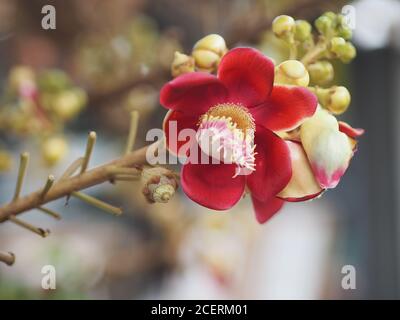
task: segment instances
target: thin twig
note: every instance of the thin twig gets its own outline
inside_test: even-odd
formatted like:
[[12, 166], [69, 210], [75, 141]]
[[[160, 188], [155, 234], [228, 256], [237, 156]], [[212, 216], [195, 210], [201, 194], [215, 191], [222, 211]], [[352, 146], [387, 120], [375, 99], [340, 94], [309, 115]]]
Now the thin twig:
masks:
[[113, 180], [120, 181], [137, 181], [140, 177], [141, 176], [137, 176], [121, 175], [116, 175], [113, 179]]
[[56, 178], [52, 175], [49, 175], [45, 185], [43, 189], [41, 194], [41, 198], [44, 198], [54, 183], [55, 179]]
[[111, 213], [112, 214], [117, 215], [121, 215], [122, 213], [122, 209], [118, 208], [96, 198], [81, 192], [72, 192], [71, 195], [85, 202], [98, 208]]
[[50, 233], [50, 231], [49, 230], [45, 230], [41, 228], [36, 227], [27, 222], [20, 219], [12, 215], [9, 218], [9, 220], [15, 224], [16, 224], [43, 237], [47, 237]]
[[80, 173], [82, 173], [81, 174], [85, 172], [88, 166], [92, 151], [93, 151], [94, 145], [96, 141], [96, 136], [97, 138], [96, 132], [92, 131], [91, 131], [88, 136], [88, 137], [85, 154], [83, 160]]
[[38, 207], [37, 209], [44, 213], [49, 215], [58, 220], [61, 220], [61, 215], [58, 213], [50, 209], [43, 207]]
[[15, 190], [14, 194], [13, 201], [19, 198], [21, 191], [24, 179], [26, 172], [27, 167], [29, 160], [29, 153], [25, 152], [20, 155], [20, 163], [18, 172], [18, 176]]
[[15, 255], [12, 253], [11, 252], [5, 253], [0, 252], [0, 261], [5, 263], [6, 264], [10, 266], [14, 264], [15, 262]]
[[125, 154], [127, 154], [131, 152], [135, 143], [137, 133], [138, 125], [139, 115], [138, 111], [132, 111], [131, 114], [130, 128], [128, 138], [126, 147], [125, 152]]

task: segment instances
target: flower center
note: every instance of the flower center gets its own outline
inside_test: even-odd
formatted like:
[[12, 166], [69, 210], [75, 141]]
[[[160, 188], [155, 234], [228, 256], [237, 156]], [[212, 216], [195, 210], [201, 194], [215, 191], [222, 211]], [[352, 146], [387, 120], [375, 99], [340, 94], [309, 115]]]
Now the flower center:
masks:
[[246, 108], [238, 104], [228, 103], [223, 103], [210, 108], [205, 114], [201, 116], [198, 123], [199, 127], [196, 137], [202, 151], [213, 158], [225, 163], [233, 163], [237, 165], [237, 169], [234, 177], [240, 174], [249, 174], [255, 170], [255, 148], [254, 141], [255, 123], [253, 118]]

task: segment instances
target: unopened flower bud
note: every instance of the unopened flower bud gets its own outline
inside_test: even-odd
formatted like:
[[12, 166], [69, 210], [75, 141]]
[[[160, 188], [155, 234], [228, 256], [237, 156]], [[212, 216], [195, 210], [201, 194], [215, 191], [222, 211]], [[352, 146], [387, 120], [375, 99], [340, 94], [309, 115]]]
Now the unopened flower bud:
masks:
[[340, 26], [339, 28], [338, 26], [338, 36], [339, 36], [347, 40], [350, 40], [352, 37], [352, 30], [348, 27], [344, 26]]
[[176, 77], [185, 73], [192, 72], [195, 70], [195, 62], [193, 57], [183, 54], [179, 52], [175, 52], [174, 59], [171, 66], [171, 73], [173, 77]]
[[204, 50], [211, 51], [215, 53], [219, 56], [222, 57], [227, 51], [226, 43], [225, 42], [224, 38], [217, 34], [211, 34], [204, 37], [195, 43], [194, 48], [193, 46], [193, 51], [200, 50]]
[[299, 41], [304, 41], [310, 38], [311, 34], [312, 27], [311, 26], [307, 21], [303, 20], [296, 20], [295, 22], [296, 26], [295, 33], [295, 39]]
[[220, 61], [220, 57], [215, 53], [211, 51], [203, 50], [195, 50], [197, 51], [193, 51], [192, 55], [195, 60], [196, 67], [203, 71], [212, 72], [216, 70], [218, 66]]
[[82, 109], [85, 105], [87, 101], [87, 96], [85, 91], [81, 89], [73, 89], [71, 90], [63, 91], [56, 96], [52, 104], [54, 113], [63, 120], [66, 121], [71, 119], [77, 115]]
[[291, 85], [302, 86], [306, 87], [309, 83], [309, 75], [307, 70], [301, 62], [297, 60], [288, 60], [283, 62], [275, 68], [275, 80], [274, 80], [276, 84]]
[[345, 39], [341, 37], [333, 37], [330, 42], [330, 50], [338, 56], [340, 56], [341, 53], [346, 43]]
[[338, 15], [337, 16], [337, 28], [336, 26], [337, 35], [347, 40], [351, 39], [352, 35], [352, 31], [350, 27], [348, 25], [345, 16], [344, 16], [340, 14]]
[[334, 12], [332, 11], [328, 11], [326, 12], [322, 15], [329, 18], [333, 21], [337, 18], [337, 14]]
[[220, 36], [216, 34], [211, 34], [201, 39], [194, 45], [192, 53], [193, 59], [194, 57], [196, 67], [204, 71], [212, 72], [216, 70], [222, 57], [227, 51], [225, 40]]
[[147, 168], [143, 169], [142, 173], [141, 180], [143, 187], [142, 191], [146, 198], [150, 203], [165, 203], [169, 201], [173, 196], [178, 186], [177, 180], [175, 176], [172, 172], [167, 169], [160, 167], [156, 167], [152, 168]]
[[349, 42], [346, 42], [344, 38], [340, 37], [335, 37], [331, 39], [330, 46], [330, 52], [332, 53], [343, 62], [346, 63], [350, 62], [356, 55], [356, 50], [354, 46]]
[[340, 57], [341, 61], [345, 63], [348, 63], [355, 58], [357, 51], [356, 53], [356, 49], [352, 43], [348, 42], [347, 42], [343, 49], [342, 55]]
[[333, 87], [326, 89], [321, 88], [317, 88], [315, 92], [317, 96], [319, 101], [323, 107], [329, 111], [334, 114], [341, 114], [345, 112], [350, 104], [351, 98], [349, 91], [343, 86], [333, 86]]
[[295, 20], [290, 16], [286, 15], [280, 15], [275, 18], [272, 23], [272, 29], [274, 34], [279, 38], [286, 40], [294, 33], [296, 26]]
[[319, 33], [323, 35], [327, 35], [332, 28], [334, 23], [333, 18], [328, 15], [321, 15], [315, 22], [315, 26]]
[[334, 69], [332, 65], [329, 61], [319, 61], [308, 65], [308, 67], [307, 67], [312, 83], [318, 85], [322, 85], [328, 83], [333, 80], [334, 74]]
[[42, 144], [41, 149], [42, 153], [42, 157], [45, 162], [48, 166], [52, 166], [54, 165], [64, 157], [68, 150], [68, 146], [66, 140], [62, 137], [53, 137], [46, 139]]
[[0, 150], [0, 172], [7, 171], [11, 169], [12, 165], [12, 158], [10, 154], [6, 151], [2, 150]]

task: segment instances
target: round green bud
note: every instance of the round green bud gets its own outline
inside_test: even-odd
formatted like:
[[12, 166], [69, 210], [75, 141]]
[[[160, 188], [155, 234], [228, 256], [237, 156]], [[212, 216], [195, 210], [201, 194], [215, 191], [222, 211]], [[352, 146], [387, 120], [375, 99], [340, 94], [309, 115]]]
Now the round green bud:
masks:
[[275, 18], [272, 23], [272, 29], [275, 35], [279, 38], [283, 39], [287, 39], [294, 33], [296, 26], [295, 21], [292, 17], [285, 15], [280, 15]]
[[317, 85], [323, 85], [328, 83], [333, 80], [334, 74], [334, 69], [332, 65], [329, 61], [319, 61], [309, 65], [308, 66], [307, 68], [312, 82]]
[[347, 24], [345, 17], [342, 15], [338, 15], [337, 18], [337, 28], [336, 32], [338, 36], [343, 38], [346, 40], [348, 40], [352, 38], [352, 31], [350, 27]]
[[345, 63], [348, 63], [355, 58], [356, 54], [356, 49], [352, 43], [348, 42], [346, 42], [346, 43], [343, 49], [342, 48], [342, 53], [340, 57], [341, 61]]
[[346, 87], [340, 86], [334, 86], [327, 89], [318, 88], [316, 93], [320, 102], [324, 108], [328, 110], [332, 113], [337, 115], [341, 114], [345, 112], [349, 106], [351, 101], [351, 96], [349, 92]]
[[342, 26], [338, 27], [338, 36], [339, 36], [347, 40], [350, 40], [352, 37], [352, 31], [349, 27], [345, 26]]
[[356, 50], [354, 46], [350, 42], [346, 42], [342, 37], [335, 37], [331, 39], [330, 46], [330, 52], [334, 54], [335, 57], [339, 58], [342, 62], [347, 63], [351, 61], [356, 55]]
[[295, 23], [296, 27], [295, 32], [295, 39], [299, 41], [304, 41], [311, 37], [311, 32], [312, 28], [311, 25], [307, 21], [303, 20], [296, 20]]
[[326, 36], [331, 29], [333, 25], [333, 21], [330, 17], [323, 15], [324, 16], [320, 16], [315, 22], [315, 26], [319, 32], [319, 33]]
[[336, 19], [338, 15], [335, 13], [331, 11], [327, 11], [329, 12], [326, 12], [322, 15], [325, 16], [331, 19], [332, 21]]
[[346, 44], [346, 40], [341, 37], [333, 37], [330, 42], [330, 51], [338, 57], [340, 57], [343, 52], [343, 49]]

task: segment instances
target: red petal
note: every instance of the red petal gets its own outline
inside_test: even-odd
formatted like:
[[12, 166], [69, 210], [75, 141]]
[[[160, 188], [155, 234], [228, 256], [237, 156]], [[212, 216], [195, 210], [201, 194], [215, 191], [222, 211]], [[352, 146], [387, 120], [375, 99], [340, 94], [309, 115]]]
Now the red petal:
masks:
[[272, 61], [260, 52], [251, 48], [237, 48], [230, 50], [222, 59], [218, 71], [218, 77], [225, 85], [229, 90], [229, 97], [231, 102], [238, 102], [243, 104], [247, 107], [252, 107], [257, 105], [266, 101], [272, 89], [274, 76], [274, 65]]
[[252, 199], [253, 207], [255, 211], [257, 221], [261, 224], [265, 223], [267, 221], [276, 213], [281, 209], [284, 203], [284, 201], [278, 198], [273, 197], [269, 199], [270, 200], [264, 202], [259, 200], [253, 196], [252, 195]]
[[164, 85], [160, 93], [160, 104], [169, 109], [178, 110], [187, 113], [199, 115], [206, 112], [209, 108], [218, 103], [225, 101], [227, 96], [227, 90], [224, 85], [220, 82], [218, 78], [210, 74], [202, 72], [190, 72], [182, 75]]
[[241, 198], [244, 192], [245, 184], [245, 176], [240, 175], [234, 178], [233, 177], [237, 166], [233, 164], [211, 164], [211, 160], [209, 164], [195, 164], [189, 163], [184, 165], [181, 172], [181, 184], [182, 188], [188, 197], [199, 204], [208, 208], [216, 210], [227, 210], [237, 203]]
[[344, 133], [348, 136], [352, 138], [356, 138], [364, 134], [365, 130], [361, 128], [355, 128], [351, 127], [348, 123], [342, 121], [338, 121], [339, 125], [339, 130]]
[[[185, 115], [183, 112], [171, 110], [166, 113], [163, 124], [163, 128], [166, 138], [166, 144], [169, 151], [175, 155], [178, 155], [178, 152], [184, 144], [186, 144], [190, 139], [189, 137], [185, 137], [185, 140], [181, 141], [179, 135], [183, 129], [193, 129], [193, 141], [195, 141], [195, 133], [197, 129], [198, 116]], [[185, 156], [185, 154], [179, 154], [180, 155]]]
[[256, 153], [255, 168], [256, 170], [250, 175], [248, 177], [247, 183], [253, 195], [260, 200], [264, 200], [269, 199], [279, 193], [289, 182], [292, 174], [290, 155], [290, 151], [285, 141], [280, 138], [269, 130], [262, 127], [257, 127], [255, 135]]
[[314, 114], [316, 110], [318, 102], [316, 96], [307, 89], [302, 87], [274, 86], [270, 97], [266, 103], [256, 108], [250, 110], [252, 113], [257, 123], [273, 131], [288, 131], [297, 127], [308, 118]]

